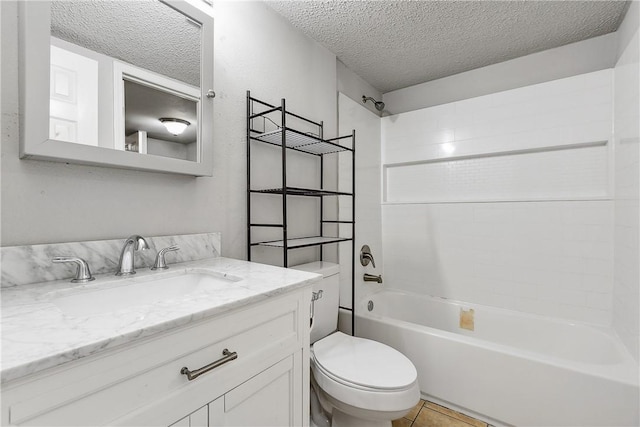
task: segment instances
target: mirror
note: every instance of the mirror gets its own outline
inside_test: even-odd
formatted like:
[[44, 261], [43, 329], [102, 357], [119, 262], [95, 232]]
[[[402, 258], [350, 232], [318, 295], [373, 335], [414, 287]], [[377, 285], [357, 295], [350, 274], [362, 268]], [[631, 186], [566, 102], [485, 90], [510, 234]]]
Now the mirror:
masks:
[[213, 86], [213, 19], [209, 14], [185, 1], [171, 0], [90, 0], [84, 1], [55, 0], [48, 2], [20, 2], [21, 80], [21, 95], [23, 114], [21, 157], [205, 176], [212, 175], [212, 125], [213, 99], [209, 95]]

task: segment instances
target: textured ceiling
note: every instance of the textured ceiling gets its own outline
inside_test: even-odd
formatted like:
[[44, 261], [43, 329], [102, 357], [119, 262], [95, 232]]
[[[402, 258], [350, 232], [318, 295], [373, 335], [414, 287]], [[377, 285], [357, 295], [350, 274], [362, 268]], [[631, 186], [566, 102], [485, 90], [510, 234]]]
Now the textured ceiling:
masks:
[[51, 5], [51, 34], [56, 37], [86, 48], [181, 81], [199, 87], [200, 83], [200, 27], [172, 8], [158, 1], [146, 0], [139, 1], [133, 0], [54, 0]]
[[345, 65], [383, 93], [477, 68], [616, 31], [627, 9], [626, 1], [385, 1], [316, 0], [312, 1], [267, 1], [268, 5], [282, 15], [295, 26], [336, 54]]

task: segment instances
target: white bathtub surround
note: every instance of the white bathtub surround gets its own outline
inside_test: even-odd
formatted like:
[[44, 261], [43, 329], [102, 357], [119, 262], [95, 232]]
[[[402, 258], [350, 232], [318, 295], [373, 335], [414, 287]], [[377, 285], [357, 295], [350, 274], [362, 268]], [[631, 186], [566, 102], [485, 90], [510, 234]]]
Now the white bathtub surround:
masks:
[[[219, 257], [175, 265], [170, 270], [162, 271], [139, 270], [136, 276], [128, 278], [116, 277], [111, 274], [99, 276], [87, 285], [73, 285], [65, 280], [6, 288], [2, 292], [2, 368], [1, 377], [4, 382], [94, 354], [130, 342], [262, 300], [312, 283], [321, 278], [315, 274]], [[74, 316], [64, 313], [52, 302], [53, 298], [91, 292], [101, 289], [116, 289], [123, 286], [133, 286], [137, 283], [184, 273], [191, 271], [229, 277], [231, 283], [151, 304], [143, 304], [132, 302], [130, 306], [114, 311], [89, 313], [84, 316]]]
[[383, 205], [382, 212], [386, 280], [392, 287], [428, 295], [451, 298], [531, 313], [610, 326], [612, 318], [613, 252], [612, 153], [611, 149], [613, 72], [609, 69], [382, 118]]
[[[639, 408], [638, 366], [611, 329], [594, 327], [484, 306], [396, 291], [383, 291], [361, 301], [356, 326], [359, 335], [386, 343], [406, 354], [417, 367], [421, 392], [508, 424], [526, 426], [589, 425], [609, 426], [639, 425]], [[460, 309], [474, 309], [474, 332], [459, 328]], [[369, 300], [373, 301], [373, 311], [369, 312], [366, 306]], [[438, 357], [424, 357], [430, 354]]]
[[[386, 186], [384, 201], [391, 203], [420, 203], [428, 202], [564, 200], [605, 199], [609, 194], [607, 140], [580, 143], [566, 147], [550, 147], [499, 152], [489, 155], [465, 155], [452, 159], [388, 164], [384, 170], [384, 179]], [[460, 148], [454, 143], [444, 143], [440, 149], [444, 152], [454, 153]]]
[[387, 286], [418, 293], [467, 301], [525, 312], [607, 325], [611, 323], [613, 246], [612, 225], [613, 210], [611, 201], [577, 202], [528, 202], [391, 205], [383, 206], [383, 236], [385, 247], [385, 273]]
[[[378, 283], [364, 281], [362, 276], [366, 273], [378, 275], [382, 274], [385, 281], [383, 268], [384, 262], [380, 200], [381, 195], [380, 120], [378, 116], [370, 111], [359, 101], [354, 101], [341, 92], [339, 96], [339, 134], [349, 133], [354, 128], [356, 132], [356, 192], [356, 239], [354, 243], [356, 251], [355, 275], [356, 291], [355, 301], [381, 287]], [[351, 245], [342, 245], [340, 250], [341, 278], [341, 307], [351, 307]], [[341, 155], [339, 161], [339, 186], [344, 191], [351, 191], [351, 155]], [[359, 263], [359, 251], [364, 244], [370, 247], [375, 260], [376, 268], [371, 264], [365, 267]], [[351, 218], [351, 199], [341, 198], [339, 206], [341, 218]]]
[[[39, 282], [74, 278], [75, 272], [75, 266], [70, 264], [52, 264], [51, 259], [57, 256], [73, 256], [82, 258], [87, 261], [93, 275], [116, 273], [120, 255], [124, 242], [128, 236], [121, 239], [6, 247], [0, 248], [1, 266], [1, 283], [3, 288]], [[148, 250], [136, 251], [135, 256], [136, 268], [141, 269], [151, 267], [159, 250], [177, 244], [181, 250], [166, 255], [167, 265], [216, 257], [220, 256], [221, 248], [221, 233], [187, 234], [186, 235], [145, 237], [150, 246]]]
[[640, 233], [640, 109], [640, 84], [638, 76], [640, 75], [640, 46], [638, 28], [640, 5], [634, 1], [620, 31], [628, 34], [628, 44], [620, 47], [621, 54], [615, 69], [615, 204], [615, 228], [614, 251], [615, 255], [613, 303], [613, 326], [635, 358], [640, 363], [640, 269], [639, 265], [640, 253], [639, 249]]
[[[600, 71], [382, 118], [382, 152], [384, 192], [382, 201], [400, 203], [466, 201], [497, 201], [600, 198], [608, 196], [608, 143], [611, 138], [613, 73], [611, 69]], [[414, 178], [413, 184], [405, 185], [410, 177]]]

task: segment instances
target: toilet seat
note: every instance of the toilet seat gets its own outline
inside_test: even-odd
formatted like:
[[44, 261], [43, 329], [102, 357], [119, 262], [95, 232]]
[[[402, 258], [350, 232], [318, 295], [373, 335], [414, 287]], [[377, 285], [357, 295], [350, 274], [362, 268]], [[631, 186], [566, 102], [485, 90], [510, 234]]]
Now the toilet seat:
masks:
[[347, 335], [340, 332], [336, 332], [313, 344], [311, 352], [313, 361], [318, 369], [333, 380], [346, 386], [366, 390], [383, 392], [404, 390], [411, 387], [417, 380], [417, 372], [411, 361], [401, 353], [391, 347], [375, 341]]
[[420, 392], [417, 381], [417, 373], [412, 363], [403, 355], [392, 348], [378, 342], [350, 336], [337, 332], [315, 343], [311, 350], [311, 365], [314, 378], [320, 388], [336, 407], [345, 409], [345, 405], [353, 409], [391, 413], [398, 412], [400, 417], [418, 401]]

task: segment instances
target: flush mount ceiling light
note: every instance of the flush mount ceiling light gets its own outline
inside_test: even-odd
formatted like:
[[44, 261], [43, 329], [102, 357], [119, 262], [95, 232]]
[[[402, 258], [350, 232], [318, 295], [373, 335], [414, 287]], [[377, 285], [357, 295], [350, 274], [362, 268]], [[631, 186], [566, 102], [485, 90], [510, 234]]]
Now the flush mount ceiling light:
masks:
[[185, 130], [191, 123], [185, 120], [174, 118], [160, 118], [159, 121], [163, 123], [166, 128], [168, 132], [176, 136], [182, 134]]

